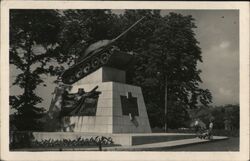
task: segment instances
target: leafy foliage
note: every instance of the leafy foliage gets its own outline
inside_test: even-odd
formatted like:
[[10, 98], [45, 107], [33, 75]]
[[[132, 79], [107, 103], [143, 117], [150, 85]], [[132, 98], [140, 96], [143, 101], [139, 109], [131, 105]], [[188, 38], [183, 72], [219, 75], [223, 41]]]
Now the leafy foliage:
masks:
[[191, 119], [195, 119], [199, 118], [207, 125], [209, 124], [209, 120], [212, 118], [213, 118], [214, 126], [215, 129], [225, 129], [226, 125], [226, 123], [227, 121], [231, 129], [226, 129], [229, 130], [235, 130], [239, 129], [239, 109], [239, 105], [232, 105], [228, 104], [230, 105], [220, 106], [213, 106], [209, 107], [201, 106], [199, 108], [190, 110], [188, 112]]
[[239, 105], [224, 105], [226, 106], [222, 106], [214, 107], [214, 108], [212, 112], [212, 116], [213, 115], [215, 119], [214, 120], [214, 124], [215, 128], [220, 129], [225, 127], [226, 121], [229, 124], [230, 128], [229, 130], [232, 130], [239, 129], [239, 120], [240, 122], [239, 115]]
[[14, 121], [18, 129], [25, 130], [29, 130], [38, 127], [38, 126], [35, 122], [36, 117], [42, 115], [44, 109], [39, 108], [34, 105], [42, 102], [42, 98], [36, 95], [35, 91], [36, 87], [44, 82], [41, 77], [41, 74], [46, 74], [48, 73], [55, 74], [55, 70], [47, 65], [51, 58], [59, 56], [56, 50], [56, 45], [58, 37], [60, 30], [60, 22], [59, 15], [53, 10], [10, 10], [10, 63], [14, 65], [21, 72], [17, 76], [13, 84], [18, 86], [24, 91], [23, 94], [16, 96], [10, 96], [10, 103], [14, 109], [18, 110], [16, 119]]
[[117, 16], [109, 10], [64, 10], [62, 15], [63, 27], [62, 31], [60, 34], [59, 43], [60, 51], [63, 56], [58, 58], [60, 63], [61, 62], [63, 63], [66, 62], [71, 66], [77, 59], [77, 58], [81, 57], [85, 49], [91, 44], [99, 40], [112, 38], [114, 33], [112, 32], [112, 28], [114, 28]]

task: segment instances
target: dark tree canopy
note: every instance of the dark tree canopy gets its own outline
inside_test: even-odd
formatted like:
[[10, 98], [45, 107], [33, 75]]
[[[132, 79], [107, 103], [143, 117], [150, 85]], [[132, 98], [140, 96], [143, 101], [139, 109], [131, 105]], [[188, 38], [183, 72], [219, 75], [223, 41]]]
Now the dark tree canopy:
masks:
[[64, 56], [59, 61], [63, 62], [67, 62], [72, 65], [77, 58], [81, 56], [85, 49], [91, 44], [99, 40], [107, 39], [111, 39], [114, 35], [113, 28], [115, 28], [115, 24], [117, 19], [117, 15], [113, 14], [110, 10], [64, 10], [62, 15], [62, 20], [64, 23], [62, 28], [64, 28], [60, 34], [59, 43], [60, 50]]
[[[44, 82], [41, 78], [41, 74], [53, 73], [54, 71], [52, 67], [48, 67], [47, 63], [54, 57], [57, 57], [58, 55], [55, 51], [57, 41], [60, 30], [60, 26], [61, 22], [59, 16], [57, 12], [52, 10], [10, 10], [10, 64], [13, 64], [21, 72], [17, 76], [13, 84], [13, 85], [17, 85], [23, 90], [23, 94], [16, 96], [10, 96], [10, 103], [13, 108], [17, 110], [18, 118], [21, 118], [17, 121], [19, 128], [24, 130], [33, 129], [38, 126], [32, 124], [34, 120], [38, 118], [44, 112], [43, 108], [36, 107], [36, 104], [42, 102], [42, 98], [39, 97], [35, 92], [36, 87]], [[36, 50], [39, 46], [40, 50]]]

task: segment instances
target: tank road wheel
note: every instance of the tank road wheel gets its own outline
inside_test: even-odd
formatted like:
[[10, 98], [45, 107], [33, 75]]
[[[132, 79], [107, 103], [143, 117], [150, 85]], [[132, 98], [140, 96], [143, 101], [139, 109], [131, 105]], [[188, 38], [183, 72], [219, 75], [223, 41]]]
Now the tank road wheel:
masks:
[[79, 69], [79, 71], [77, 71], [75, 75], [77, 77], [75, 78], [79, 78], [78, 79], [82, 77], [84, 73], [83, 70]]
[[87, 74], [90, 70], [90, 64], [88, 63], [84, 66], [83, 70], [84, 74]]
[[98, 57], [94, 58], [91, 62], [91, 64], [94, 69], [97, 68], [100, 63], [100, 61]]
[[107, 53], [103, 53], [100, 58], [102, 64], [106, 64], [107, 63], [109, 58], [109, 54]]

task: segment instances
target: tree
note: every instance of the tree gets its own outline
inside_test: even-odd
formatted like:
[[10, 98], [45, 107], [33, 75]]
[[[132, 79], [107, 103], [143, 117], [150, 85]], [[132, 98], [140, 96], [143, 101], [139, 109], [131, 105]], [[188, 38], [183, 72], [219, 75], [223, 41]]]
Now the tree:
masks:
[[205, 106], [203, 105], [196, 109], [192, 109], [188, 110], [189, 112], [189, 116], [193, 119], [199, 118], [207, 125], [208, 125], [210, 120], [213, 119], [214, 127], [216, 129], [225, 129], [226, 127], [226, 126], [231, 128], [228, 128], [228, 130], [234, 130], [239, 129], [239, 105], [232, 105], [228, 104], [230, 105], [218, 106]]
[[57, 45], [57, 38], [60, 31], [60, 26], [61, 22], [59, 18], [60, 15], [54, 10], [10, 10], [10, 51], [9, 49], [10, 57], [10, 64], [14, 65], [20, 73], [17, 76], [13, 84], [18, 86], [23, 90], [23, 94], [16, 96], [10, 96], [10, 103], [12, 107], [17, 110], [15, 122], [17, 127], [21, 130], [35, 130], [39, 128], [36, 123], [36, 119], [40, 118], [45, 109], [35, 106], [42, 101], [42, 98], [36, 95], [35, 91], [36, 87], [44, 82], [41, 77], [42, 74], [49, 74], [47, 73], [55, 74], [56, 70], [53, 66], [49, 66], [48, 63], [51, 59], [57, 57], [59, 53], [58, 53], [56, 49]]
[[206, 106], [202, 105], [197, 108], [195, 109], [188, 109], [189, 117], [191, 118], [191, 122], [194, 123], [194, 120], [198, 119], [202, 121], [204, 123], [206, 124], [204, 125], [209, 125], [210, 120], [214, 118], [214, 115], [213, 117], [212, 113], [214, 109], [214, 108], [210, 106]]
[[212, 109], [211, 112], [214, 118], [214, 128], [217, 129], [224, 129], [224, 122], [226, 118], [225, 108], [224, 107], [220, 108], [222, 107], [216, 107]]
[[[239, 129], [240, 125], [240, 109], [239, 105], [231, 105], [232, 110], [229, 112], [228, 111], [231, 121], [232, 125], [234, 129]], [[231, 106], [229, 105], [228, 105], [229, 107]]]
[[226, 124], [228, 124], [229, 125], [231, 130], [239, 129], [239, 115], [240, 117], [239, 110], [239, 105], [233, 105], [229, 104], [227, 105], [221, 106], [217, 106], [213, 109], [212, 113], [215, 119], [214, 118], [214, 122], [215, 128], [221, 129], [225, 128]]
[[110, 10], [63, 10], [62, 19], [64, 23], [62, 28], [64, 28], [60, 34], [59, 43], [59, 49], [63, 56], [58, 60], [61, 62], [67, 62], [69, 66], [75, 63], [75, 62], [89, 45], [99, 40], [107, 39], [111, 39], [117, 32], [112, 32], [117, 18], [116, 14], [112, 14]]
[[[199, 103], [207, 105], [212, 101], [212, 96], [208, 89], [200, 89], [199, 85], [202, 81], [199, 75], [201, 72], [197, 67], [197, 63], [202, 61], [201, 52], [193, 30], [195, 27], [193, 16], [184, 16], [180, 14], [172, 13], [165, 16], [161, 16], [159, 11], [155, 10], [126, 10], [122, 19], [128, 21], [122, 26], [128, 26], [125, 24], [131, 24], [136, 19], [144, 16], [147, 18], [137, 27], [136, 31], [132, 31], [126, 35], [120, 44], [120, 48], [124, 50], [132, 50], [142, 55], [146, 55], [146, 57], [138, 58], [138, 63], [130, 72], [129, 82], [142, 86], [143, 91], [147, 106], [150, 112], [152, 108], [159, 107], [161, 115], [157, 117], [162, 120], [166, 119], [170, 122], [177, 121], [175, 125], [183, 125], [177, 122], [181, 120], [180, 117], [187, 117], [187, 109], [197, 107]], [[174, 111], [178, 108], [178, 112], [173, 112], [169, 117], [164, 115], [164, 109], [167, 105], [169, 112]], [[151, 122], [156, 122], [152, 120], [154, 114], [149, 113], [149, 117], [151, 117]], [[163, 121], [159, 126], [163, 126]]]

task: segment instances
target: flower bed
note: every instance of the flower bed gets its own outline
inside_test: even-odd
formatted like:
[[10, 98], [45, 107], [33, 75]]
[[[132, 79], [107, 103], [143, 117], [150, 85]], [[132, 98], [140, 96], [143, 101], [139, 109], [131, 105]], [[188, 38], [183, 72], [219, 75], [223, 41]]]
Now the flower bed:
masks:
[[10, 145], [10, 149], [27, 148], [69, 148], [88, 147], [94, 147], [98, 146], [100, 151], [102, 147], [103, 146], [114, 145], [113, 139], [110, 137], [99, 136], [87, 138], [79, 137], [76, 139], [64, 139], [60, 140], [48, 139], [44, 139], [40, 141], [36, 140], [34, 140], [32, 133], [28, 132], [24, 132], [26, 133], [22, 133], [12, 134], [11, 139]]

